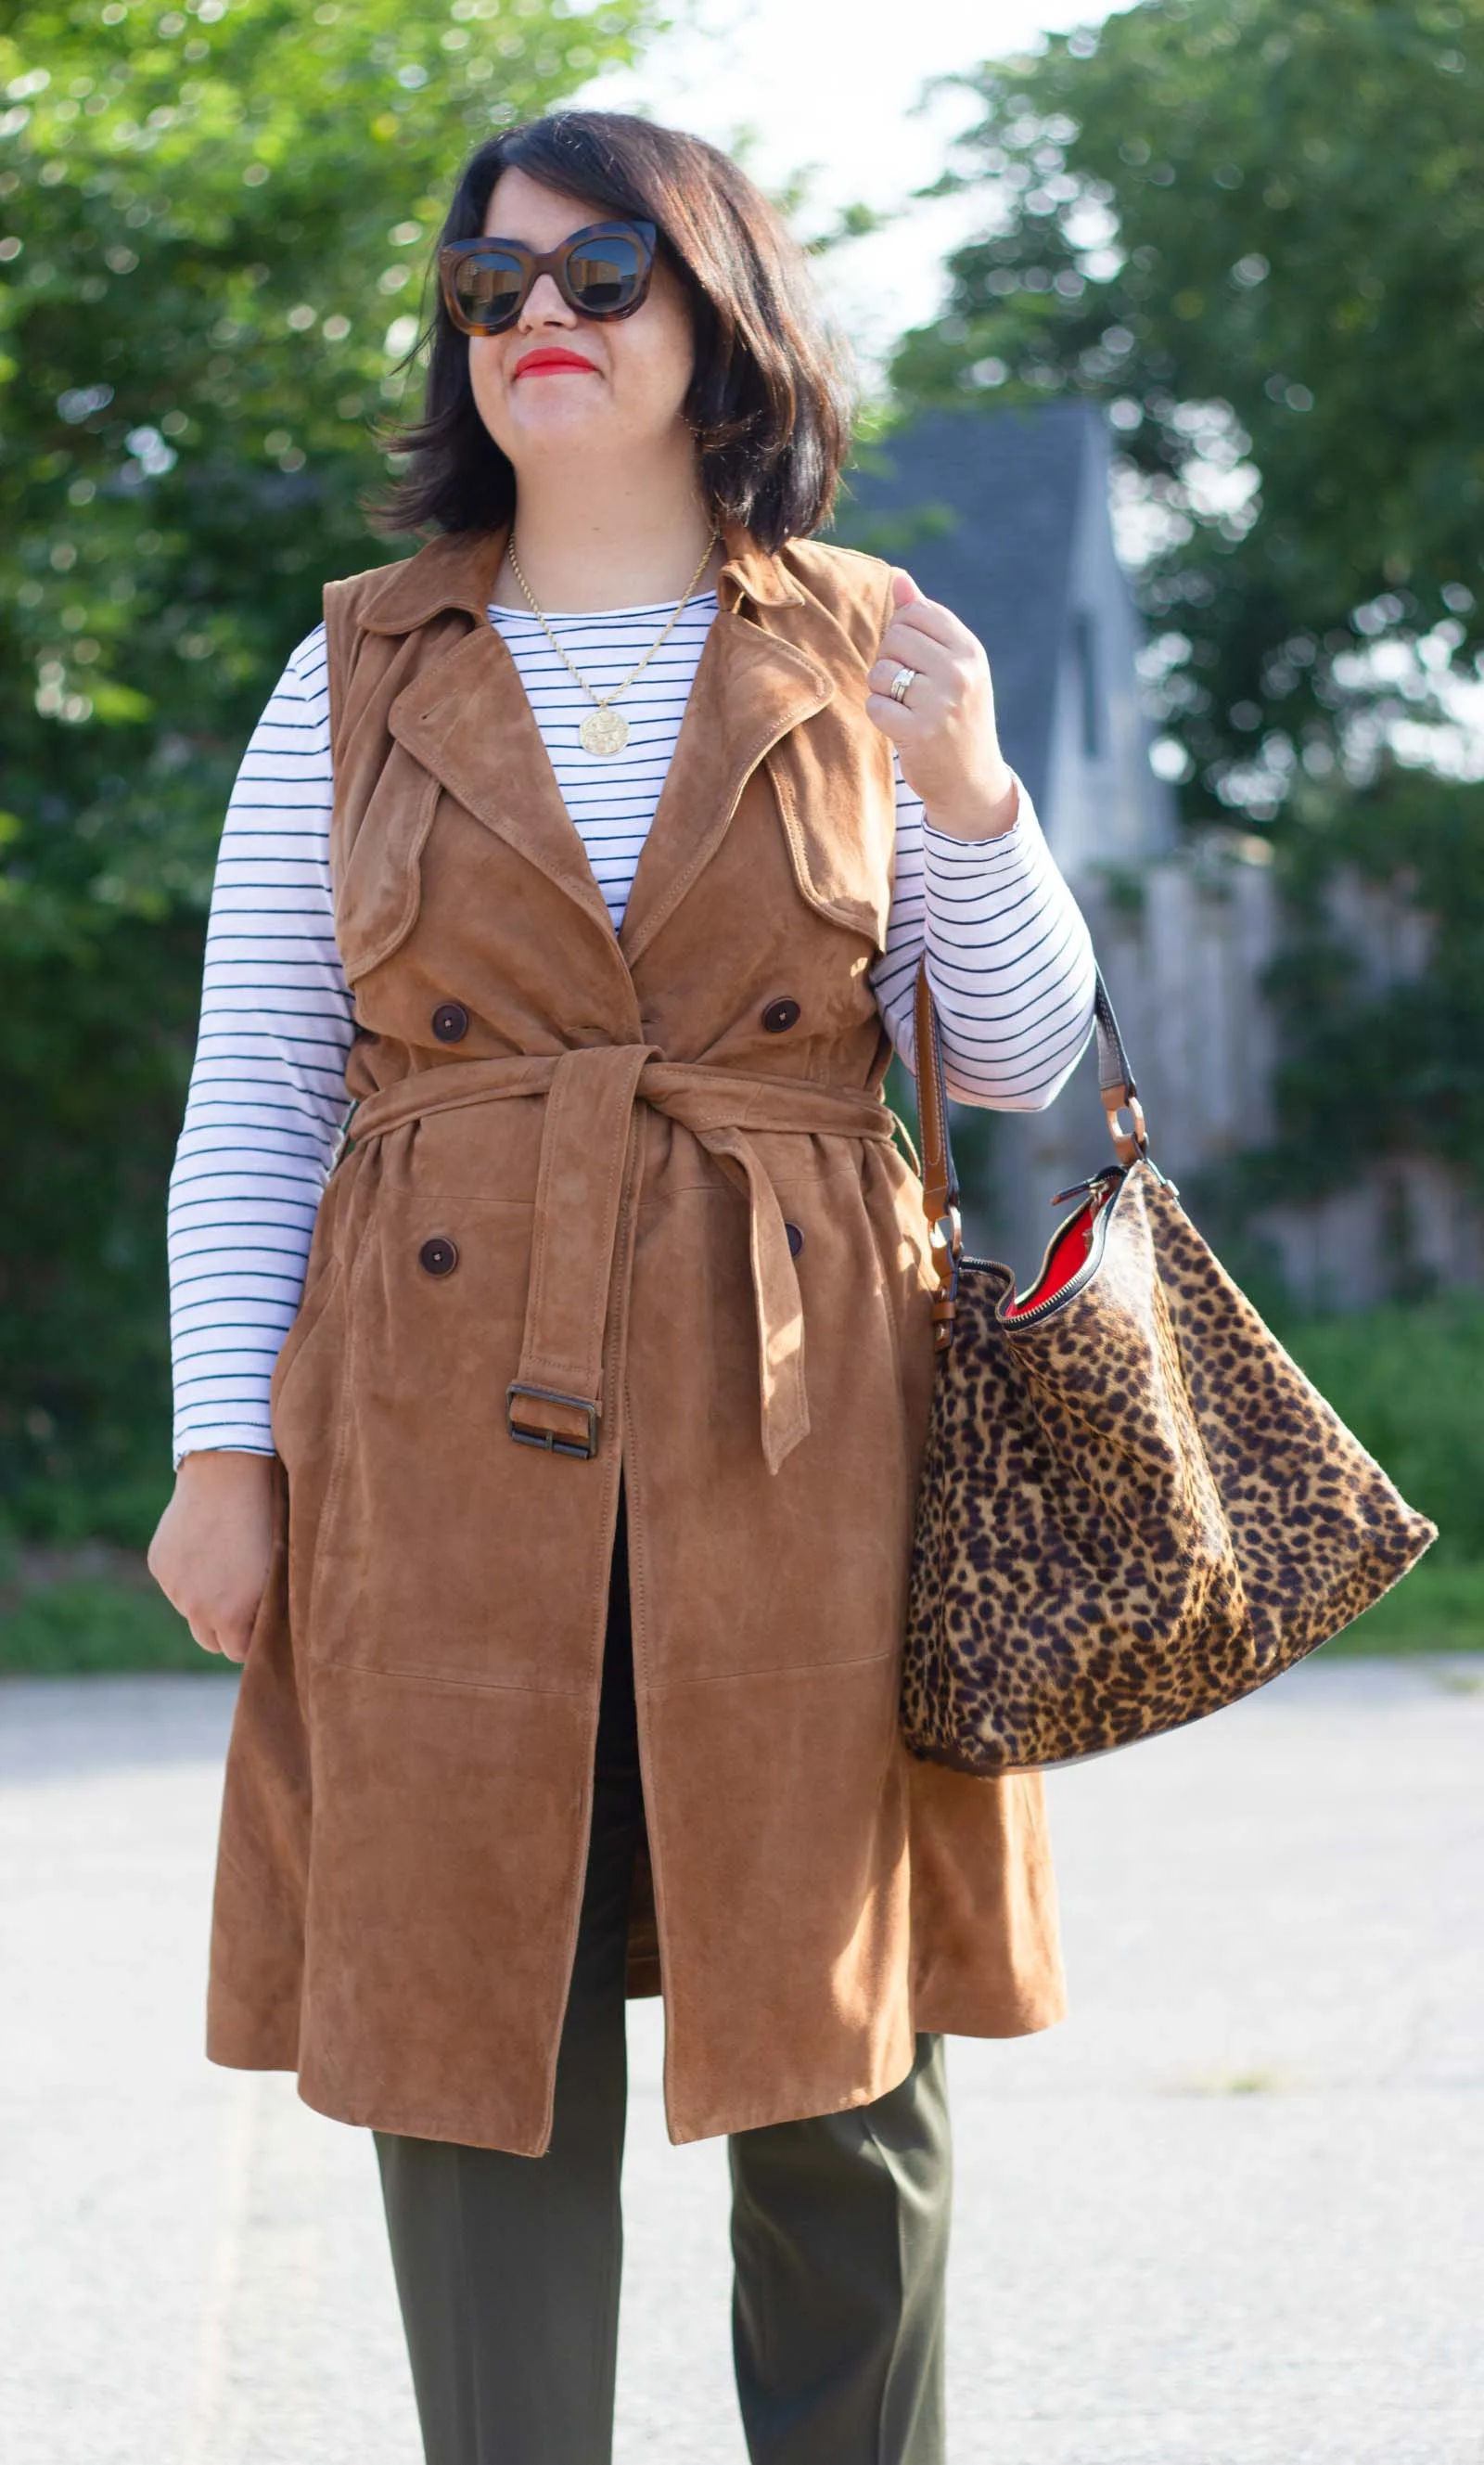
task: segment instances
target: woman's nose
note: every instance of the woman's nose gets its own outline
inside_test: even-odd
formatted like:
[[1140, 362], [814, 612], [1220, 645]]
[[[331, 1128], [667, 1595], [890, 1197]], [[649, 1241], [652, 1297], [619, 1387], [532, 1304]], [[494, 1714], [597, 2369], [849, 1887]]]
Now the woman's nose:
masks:
[[524, 304], [520, 321], [521, 327], [539, 322], [558, 322], [569, 324], [575, 322], [575, 314], [564, 298], [552, 275], [547, 271], [538, 277]]

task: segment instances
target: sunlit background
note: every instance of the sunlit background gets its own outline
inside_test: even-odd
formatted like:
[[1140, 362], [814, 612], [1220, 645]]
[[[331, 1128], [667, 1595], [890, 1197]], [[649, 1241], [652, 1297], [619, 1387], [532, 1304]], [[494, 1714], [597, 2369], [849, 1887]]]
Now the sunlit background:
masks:
[[927, 200], [914, 194], [939, 179], [952, 139], [975, 118], [975, 96], [955, 81], [982, 58], [1031, 46], [1046, 30], [1095, 25], [1106, 11], [1022, 0], [954, 0], [908, 13], [889, 0], [866, 0], [847, 11], [819, 0], [709, 0], [648, 46], [636, 69], [605, 71], [576, 98], [586, 103], [641, 111], [693, 130], [739, 156], [769, 193], [795, 197], [794, 226], [811, 238], [831, 233], [852, 208], [864, 206], [884, 218], [880, 231], [834, 249], [822, 268], [822, 285], [867, 372], [877, 377], [902, 330], [938, 311], [946, 289], [945, 255], [984, 223], [984, 198]]
[[[1150, 0], [1116, 12], [951, 0], [916, 11], [880, 0], [701, 0], [665, 14], [649, 0], [10, 0], [0, 33], [0, 899], [7, 1201], [0, 1224], [0, 1668], [189, 1665], [193, 1648], [142, 1577], [141, 1551], [169, 1483], [163, 1204], [193, 1039], [205, 907], [223, 808], [247, 734], [289, 650], [318, 618], [321, 582], [387, 556], [362, 510], [388, 468], [378, 426], [415, 401], [428, 259], [459, 158], [485, 131], [567, 100], [637, 110], [691, 127], [738, 153], [811, 245], [823, 292], [859, 364], [864, 421], [835, 535], [893, 556], [979, 630], [993, 656], [1007, 741], [1088, 913], [1136, 1051], [1162, 1157], [1232, 1269], [1445, 1537], [1415, 1577], [1356, 1632], [1374, 1649], [1478, 1643], [1484, 1608], [1484, 0]], [[1097, 1161], [1086, 1099], [1073, 1092], [1040, 1121], [960, 1120], [977, 1234], [1032, 1269], [1051, 1190]]]

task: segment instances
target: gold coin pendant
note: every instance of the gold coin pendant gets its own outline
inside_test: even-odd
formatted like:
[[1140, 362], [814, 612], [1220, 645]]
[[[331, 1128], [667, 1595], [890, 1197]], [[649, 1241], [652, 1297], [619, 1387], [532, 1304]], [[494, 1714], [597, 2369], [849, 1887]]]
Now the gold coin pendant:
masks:
[[605, 756], [616, 754], [624, 748], [630, 736], [626, 718], [610, 706], [601, 706], [587, 714], [581, 722], [579, 733], [584, 747], [592, 754]]

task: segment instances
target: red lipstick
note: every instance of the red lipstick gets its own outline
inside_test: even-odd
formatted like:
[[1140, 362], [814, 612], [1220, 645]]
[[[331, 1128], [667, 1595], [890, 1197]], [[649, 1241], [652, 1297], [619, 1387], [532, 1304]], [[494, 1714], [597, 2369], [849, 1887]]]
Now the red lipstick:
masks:
[[549, 369], [573, 368], [594, 373], [592, 364], [580, 355], [558, 347], [543, 346], [527, 352], [517, 362], [513, 372], [516, 377], [530, 373], [537, 373]]

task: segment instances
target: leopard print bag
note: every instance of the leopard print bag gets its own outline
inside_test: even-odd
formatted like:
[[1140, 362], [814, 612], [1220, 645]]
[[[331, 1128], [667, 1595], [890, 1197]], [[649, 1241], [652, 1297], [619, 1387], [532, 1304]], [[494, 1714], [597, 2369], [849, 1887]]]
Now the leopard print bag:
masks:
[[1150, 1156], [1136, 1086], [1100, 977], [1097, 986], [1098, 1078], [1118, 1161], [1064, 1197], [1081, 1201], [1053, 1235], [1035, 1284], [1021, 1297], [1007, 1266], [963, 1257], [940, 1034], [924, 966], [918, 979], [916, 1022], [924, 1193], [941, 1284], [934, 1304], [937, 1372], [911, 1568], [902, 1693], [904, 1741], [918, 1757], [984, 1777], [1076, 1762], [1205, 1717], [1265, 1684], [1355, 1619], [1409, 1568], [1436, 1535], [1322, 1398], [1215, 1258]]

